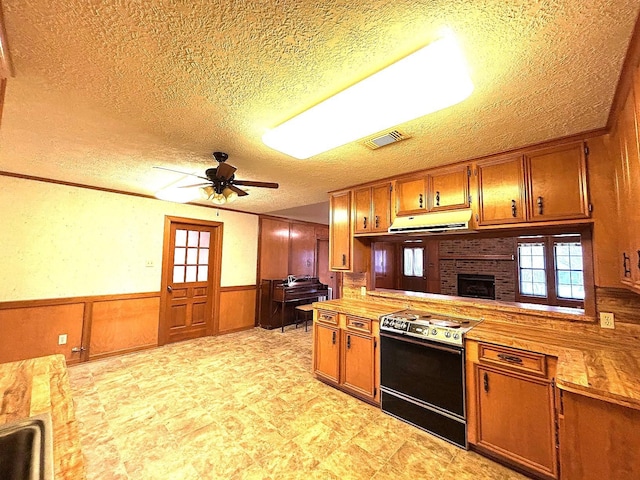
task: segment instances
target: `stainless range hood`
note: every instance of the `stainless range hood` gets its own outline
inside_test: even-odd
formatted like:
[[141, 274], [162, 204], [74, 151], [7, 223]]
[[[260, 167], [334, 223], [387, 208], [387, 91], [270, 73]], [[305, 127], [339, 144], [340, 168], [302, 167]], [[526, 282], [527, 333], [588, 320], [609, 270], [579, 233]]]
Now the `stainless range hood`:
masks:
[[469, 226], [472, 216], [472, 209], [464, 209], [462, 210], [456, 210], [428, 213], [411, 216], [398, 216], [388, 230], [389, 233], [444, 233], [449, 232], [453, 233], [465, 231], [470, 232]]

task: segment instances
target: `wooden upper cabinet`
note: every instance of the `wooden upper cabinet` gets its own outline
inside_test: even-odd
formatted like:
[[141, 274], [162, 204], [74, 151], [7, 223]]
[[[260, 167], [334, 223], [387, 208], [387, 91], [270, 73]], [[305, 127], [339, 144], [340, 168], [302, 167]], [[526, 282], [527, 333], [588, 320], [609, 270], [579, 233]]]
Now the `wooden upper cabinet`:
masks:
[[315, 225], [292, 223], [290, 229], [289, 273], [293, 275], [304, 275], [315, 276], [315, 271], [316, 230]]
[[396, 215], [407, 215], [423, 213], [427, 212], [427, 192], [428, 182], [426, 176], [421, 176], [396, 181]]
[[371, 187], [367, 187], [359, 189], [353, 191], [355, 216], [354, 221], [354, 233], [370, 233], [372, 228], [371, 215], [371, 206], [372, 204]]
[[529, 153], [525, 156], [525, 164], [528, 174], [528, 189], [529, 193], [528, 212], [528, 221], [546, 221], [583, 218], [589, 218], [589, 210], [587, 198], [587, 185], [586, 174], [585, 145], [582, 141]]
[[525, 201], [524, 164], [522, 155], [515, 157], [504, 157], [477, 162], [477, 169], [479, 198], [478, 225], [486, 225], [508, 224], [525, 221], [526, 217]]
[[353, 191], [354, 203], [354, 234], [386, 232], [390, 224], [390, 204], [391, 182], [386, 182], [379, 185], [357, 189]]
[[333, 270], [351, 270], [351, 264], [351, 194], [350, 190], [342, 192], [331, 194], [330, 199], [330, 268]]
[[469, 183], [470, 167], [467, 165], [455, 165], [457, 166], [438, 169], [429, 171], [428, 180], [428, 205], [429, 211], [436, 211], [467, 208], [469, 207]]
[[391, 182], [386, 182], [371, 188], [372, 206], [372, 232], [387, 232], [388, 229], [391, 223]]

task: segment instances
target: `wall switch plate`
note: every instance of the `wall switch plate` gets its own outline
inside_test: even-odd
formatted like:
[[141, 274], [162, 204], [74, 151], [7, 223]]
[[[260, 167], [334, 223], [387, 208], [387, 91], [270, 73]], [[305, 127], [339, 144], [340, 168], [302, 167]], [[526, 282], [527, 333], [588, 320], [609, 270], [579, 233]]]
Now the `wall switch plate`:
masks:
[[610, 312], [600, 312], [600, 324], [601, 328], [612, 329], [616, 328], [615, 327], [614, 314]]
[[153, 267], [154, 265], [154, 261], [152, 260], [146, 260], [145, 266], [148, 267]]
[[66, 345], [67, 343], [67, 334], [60, 334], [58, 338], [58, 345]]

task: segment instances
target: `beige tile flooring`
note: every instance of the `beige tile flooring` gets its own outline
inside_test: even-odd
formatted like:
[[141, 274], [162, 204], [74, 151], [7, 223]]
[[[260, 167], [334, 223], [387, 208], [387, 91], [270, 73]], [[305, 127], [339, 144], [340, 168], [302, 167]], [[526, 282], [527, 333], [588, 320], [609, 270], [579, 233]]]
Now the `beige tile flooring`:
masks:
[[373, 479], [520, 479], [525, 478], [477, 454], [462, 450], [393, 418], [371, 406], [315, 380], [311, 372], [311, 331], [290, 328], [283, 333], [260, 329], [178, 343], [159, 348], [71, 367], [69, 371], [89, 479]]

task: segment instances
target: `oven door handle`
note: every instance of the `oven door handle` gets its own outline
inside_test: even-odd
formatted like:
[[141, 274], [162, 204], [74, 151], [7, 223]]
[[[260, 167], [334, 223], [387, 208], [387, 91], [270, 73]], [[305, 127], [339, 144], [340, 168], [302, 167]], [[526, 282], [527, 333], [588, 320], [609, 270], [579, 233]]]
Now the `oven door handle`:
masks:
[[432, 341], [424, 341], [414, 340], [413, 338], [402, 335], [397, 335], [390, 333], [381, 331], [380, 336], [394, 339], [413, 344], [423, 346], [427, 348], [431, 348], [453, 354], [462, 355], [463, 353], [463, 347], [458, 348], [454, 348], [445, 346]]

